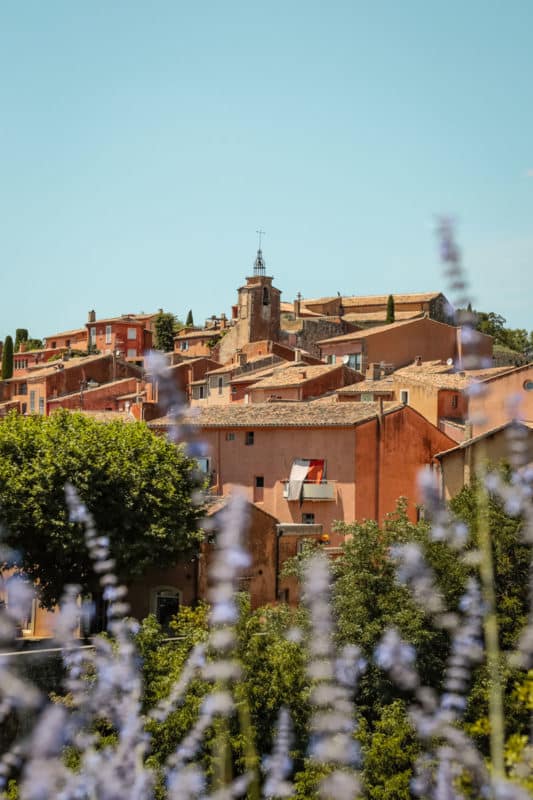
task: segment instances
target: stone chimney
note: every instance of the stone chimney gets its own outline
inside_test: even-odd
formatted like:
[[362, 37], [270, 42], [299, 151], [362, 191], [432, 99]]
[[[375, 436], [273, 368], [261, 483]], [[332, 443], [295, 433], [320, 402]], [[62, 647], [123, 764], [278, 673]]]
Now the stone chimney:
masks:
[[381, 364], [374, 362], [369, 364], [367, 372], [367, 379], [375, 381], [381, 379]]
[[88, 312], [88, 322], [90, 323], [94, 323], [96, 320], [96, 314], [94, 309]]
[[247, 362], [247, 354], [241, 350], [237, 349], [235, 355], [235, 359], [238, 366], [243, 367]]
[[227, 320], [226, 315], [223, 311], [220, 316], [220, 329], [224, 330], [227, 326]]
[[419, 367], [421, 367], [423, 362], [422, 359], [423, 358], [419, 355], [415, 357], [415, 365]]
[[298, 348], [296, 348], [294, 352], [294, 361], [296, 362], [300, 362], [302, 359], [302, 350]]
[[20, 353], [24, 353], [26, 350], [26, 342], [20, 342], [19, 344], [19, 348], [18, 352]]
[[299, 291], [296, 297], [296, 298], [293, 302], [293, 312], [295, 317], [298, 318], [300, 317], [301, 309], [301, 301], [302, 297], [300, 292]]

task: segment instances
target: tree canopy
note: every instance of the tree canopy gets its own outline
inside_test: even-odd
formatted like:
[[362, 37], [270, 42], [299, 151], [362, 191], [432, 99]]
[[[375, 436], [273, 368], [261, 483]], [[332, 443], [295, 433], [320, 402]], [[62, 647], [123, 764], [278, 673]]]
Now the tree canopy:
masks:
[[20, 566], [29, 577], [40, 582], [42, 603], [51, 606], [60, 598], [65, 584], [76, 583], [90, 590], [93, 576], [81, 525], [70, 522], [64, 491], [67, 481], [73, 485], [94, 517], [99, 533], [109, 537], [117, 573], [122, 579], [141, 574], [149, 565], [169, 566], [177, 562], [181, 553], [191, 550], [197, 541], [196, 523], [200, 512], [190, 498], [198, 483], [196, 463], [164, 438], [155, 436], [143, 423], [101, 423], [83, 415], [61, 410], [49, 417], [9, 415], [0, 423], [0, 525], [5, 543], [18, 552]]
[[486, 312], [474, 310], [476, 318], [476, 328], [481, 332], [492, 336], [495, 344], [505, 347], [529, 357], [533, 352], [533, 331], [529, 332], [525, 329], [514, 329], [506, 327], [506, 319], [502, 316], [494, 312]]
[[176, 333], [183, 325], [172, 313], [160, 311], [154, 321], [154, 345], [155, 349], [167, 352], [173, 351], [174, 346], [174, 337]]

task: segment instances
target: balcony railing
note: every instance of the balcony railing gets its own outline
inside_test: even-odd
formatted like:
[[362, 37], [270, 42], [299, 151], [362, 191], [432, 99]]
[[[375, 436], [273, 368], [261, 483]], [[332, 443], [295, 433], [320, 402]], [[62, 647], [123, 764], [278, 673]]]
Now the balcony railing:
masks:
[[[323, 480], [319, 482], [307, 481], [303, 483], [301, 499], [312, 501], [331, 501], [335, 500], [335, 481]], [[289, 499], [289, 481], [284, 481], [283, 496], [285, 499]]]

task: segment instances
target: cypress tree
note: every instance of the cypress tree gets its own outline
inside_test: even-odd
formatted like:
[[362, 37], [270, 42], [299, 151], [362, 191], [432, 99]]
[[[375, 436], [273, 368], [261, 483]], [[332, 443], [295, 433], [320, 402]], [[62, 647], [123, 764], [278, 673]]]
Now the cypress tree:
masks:
[[395, 312], [394, 299], [392, 294], [390, 294], [387, 301], [386, 322], [388, 324], [395, 322]]
[[192, 310], [189, 310], [189, 311], [186, 318], [186, 327], [192, 327], [194, 326], [193, 315]]
[[4, 342], [2, 357], [1, 376], [2, 380], [6, 380], [12, 377], [13, 373], [13, 341], [11, 336], [7, 336]]

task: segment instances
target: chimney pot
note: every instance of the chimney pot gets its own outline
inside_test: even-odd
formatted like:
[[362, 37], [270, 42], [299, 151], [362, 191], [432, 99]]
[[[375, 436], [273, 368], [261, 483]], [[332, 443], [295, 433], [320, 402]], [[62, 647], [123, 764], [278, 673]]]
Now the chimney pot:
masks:
[[415, 359], [415, 365], [418, 366], [422, 366], [422, 357], [418, 355]]
[[96, 320], [96, 314], [94, 309], [88, 312], [88, 322], [90, 323], [94, 323]]
[[302, 350], [298, 348], [296, 348], [294, 352], [294, 361], [296, 362], [300, 362], [302, 359]]

